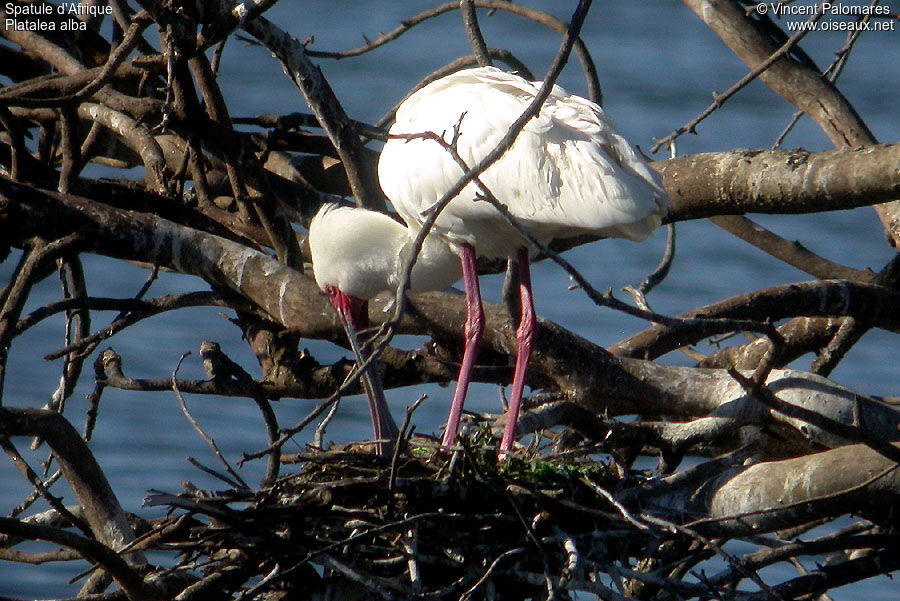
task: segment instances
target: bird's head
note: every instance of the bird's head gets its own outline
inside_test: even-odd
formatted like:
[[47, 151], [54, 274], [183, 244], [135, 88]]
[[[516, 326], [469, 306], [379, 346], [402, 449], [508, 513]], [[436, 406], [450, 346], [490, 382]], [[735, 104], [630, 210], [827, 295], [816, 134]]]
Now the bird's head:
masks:
[[326, 285], [323, 290], [329, 301], [340, 317], [351, 325], [356, 330], [365, 329], [368, 325], [368, 301], [344, 293], [337, 286], [331, 285]]

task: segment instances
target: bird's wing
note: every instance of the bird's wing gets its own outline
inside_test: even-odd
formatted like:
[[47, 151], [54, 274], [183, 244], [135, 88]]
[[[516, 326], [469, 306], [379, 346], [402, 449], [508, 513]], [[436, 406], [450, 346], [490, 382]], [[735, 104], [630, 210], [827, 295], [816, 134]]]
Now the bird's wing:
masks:
[[658, 226], [668, 207], [668, 201], [660, 179], [634, 147], [618, 134], [600, 107], [582, 98], [553, 94], [545, 104], [536, 123], [541, 129], [524, 129], [514, 145], [491, 172], [485, 174], [485, 183], [498, 189], [508, 189], [510, 180], [516, 180], [512, 189], [520, 191], [526, 197], [515, 204], [519, 218], [559, 227], [558, 235], [587, 231], [609, 236], [644, 239]]
[[[481, 176], [481, 180], [512, 214], [533, 228], [539, 228], [546, 238], [587, 231], [642, 240], [658, 225], [667, 208], [667, 198], [658, 176], [626, 140], [617, 133], [600, 107], [583, 98], [569, 95], [556, 85], [538, 115], [526, 124], [513, 146]], [[455, 147], [462, 160], [472, 168], [493, 149], [533, 99], [540, 85], [494, 68], [478, 68], [448, 76], [416, 92], [399, 108], [392, 134], [432, 132], [450, 143], [458, 130]], [[463, 171], [449, 151], [433, 140], [419, 139], [409, 141], [393, 139], [386, 144], [379, 165], [379, 177], [384, 191], [408, 223], [421, 223], [427, 210], [459, 179]], [[499, 216], [487, 202], [472, 202], [478, 195], [477, 187], [470, 183], [441, 215], [436, 226], [453, 241], [472, 243], [477, 236], [473, 228], [489, 229]]]

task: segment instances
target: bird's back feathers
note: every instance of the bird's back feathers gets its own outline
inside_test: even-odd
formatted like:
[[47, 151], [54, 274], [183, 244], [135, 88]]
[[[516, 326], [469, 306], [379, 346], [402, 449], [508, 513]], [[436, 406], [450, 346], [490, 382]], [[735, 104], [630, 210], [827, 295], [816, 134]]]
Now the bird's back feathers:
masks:
[[[481, 181], [517, 219], [544, 243], [553, 238], [589, 233], [643, 240], [658, 226], [669, 205], [659, 177], [639, 154], [613, 127], [601, 107], [583, 98], [569, 95], [556, 85], [537, 116], [527, 123], [511, 148], [481, 175]], [[412, 94], [399, 108], [391, 134], [436, 133], [449, 142], [458, 123], [457, 152], [470, 168], [493, 149], [537, 94], [540, 84], [489, 66], [461, 71], [434, 82]], [[379, 178], [384, 192], [407, 223], [421, 223], [426, 212], [464, 173], [447, 150], [432, 139], [394, 139], [387, 141], [379, 162]], [[453, 242], [469, 242], [483, 256], [509, 256], [523, 243], [489, 203], [475, 201], [479, 189], [472, 182], [442, 212], [435, 227]]]

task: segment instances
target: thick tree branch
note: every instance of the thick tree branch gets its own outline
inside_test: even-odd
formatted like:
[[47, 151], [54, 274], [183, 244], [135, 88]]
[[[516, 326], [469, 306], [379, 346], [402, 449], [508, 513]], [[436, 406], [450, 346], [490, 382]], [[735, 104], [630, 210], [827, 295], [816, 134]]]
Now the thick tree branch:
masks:
[[[25, 228], [36, 223], [55, 223], [65, 227], [90, 227], [94, 234], [90, 239], [96, 251], [114, 256], [150, 260], [199, 277], [245, 296], [283, 325], [302, 336], [331, 339], [339, 336], [340, 326], [312, 280], [257, 252], [227, 240], [185, 228], [158, 218], [132, 213], [126, 217], [118, 211], [75, 197], [35, 191], [8, 182], [0, 190], [0, 207]], [[741, 397], [742, 392], [728, 396], [727, 374], [720, 370], [686, 370], [659, 366], [645, 361], [618, 359], [553, 323], [540, 321], [536, 333], [532, 380], [542, 386], [550, 385], [565, 392], [568, 399], [611, 413], [660, 413], [700, 416], [713, 411], [729, 398]], [[816, 282], [782, 292], [808, 298], [811, 304], [836, 313], [846, 312], [862, 301], [872, 310], [882, 328], [897, 329], [897, 312], [877, 307], [896, 307], [890, 289], [846, 283]], [[401, 332], [426, 332], [453, 340], [465, 319], [464, 301], [457, 295], [432, 293], [417, 295], [400, 324]], [[516, 338], [506, 308], [487, 304], [484, 346], [511, 356]], [[386, 320], [382, 303], [370, 303], [370, 317], [375, 324]], [[775, 311], [784, 301], [773, 301]], [[738, 302], [735, 309], [746, 311]]]
[[758, 213], [791, 214], [848, 209], [885, 202], [900, 196], [900, 144], [881, 144], [867, 147], [810, 153], [806, 151], [760, 151], [740, 150], [728, 152], [693, 155], [656, 162], [654, 166], [661, 174], [672, 204], [667, 220], [676, 221], [729, 214]]
[[77, 551], [83, 556], [107, 570], [126, 593], [130, 601], [162, 601], [167, 598], [161, 591], [146, 583], [135, 569], [127, 564], [115, 551], [104, 545], [72, 533], [43, 526], [34, 525], [8, 518], [0, 517], [0, 532], [34, 540], [43, 540], [62, 545]]
[[870, 282], [875, 274], [870, 269], [855, 269], [832, 262], [811, 252], [798, 241], [790, 242], [773, 232], [742, 216], [736, 215], [722, 215], [708, 218], [712, 223], [769, 254], [819, 279], [843, 279], [865, 283]]
[[[0, 432], [4, 436], [37, 436], [47, 442], [59, 464], [64, 476], [78, 499], [84, 516], [97, 540], [108, 547], [118, 550], [135, 539], [126, 516], [106, 478], [90, 450], [68, 421], [56, 411], [25, 409], [0, 408]], [[145, 565], [146, 561], [141, 553], [131, 553], [124, 558], [131, 564], [136, 566]]]
[[[875, 144], [876, 140], [852, 106], [834, 85], [808, 66], [788, 57], [782, 57], [759, 76], [762, 81], [783, 98], [811, 117], [822, 129], [836, 147], [857, 147]], [[742, 7], [735, 0], [723, 0], [715, 2], [708, 0], [682, 0], [705, 23], [752, 69], [766, 60], [778, 50], [771, 41], [762, 35], [750, 20]], [[882, 201], [888, 204], [875, 207], [893, 245], [900, 246], [900, 201], [895, 200], [900, 194]]]
[[[739, 319], [778, 320], [799, 315], [810, 317], [828, 317], [851, 316], [871, 325], [895, 332], [900, 331], [900, 316], [895, 309], [900, 304], [900, 292], [882, 286], [844, 281], [814, 281], [773, 287], [729, 298], [681, 315], [684, 319], [725, 317]], [[685, 324], [677, 326], [654, 326], [615, 345], [609, 349], [611, 353], [622, 356], [654, 358], [682, 346], [695, 343], [705, 337], [701, 332]]]
[[900, 470], [896, 464], [865, 445], [855, 444], [786, 460], [762, 462], [748, 467], [734, 467], [724, 472], [712, 482], [704, 482], [698, 487], [671, 487], [658, 497], [656, 502], [668, 512], [710, 516], [689, 523], [690, 527], [700, 532], [732, 537], [772, 531], [797, 526], [825, 516], [837, 517], [854, 508], [863, 508], [876, 514], [882, 513], [892, 505], [891, 499], [900, 499]]
[[363, 151], [359, 136], [320, 70], [310, 60], [305, 49], [298, 40], [263, 17], [259, 16], [242, 23], [242, 27], [282, 60], [286, 71], [303, 95], [310, 108], [316, 115], [322, 127], [328, 135], [341, 158], [352, 190], [360, 206], [384, 210], [386, 205], [377, 183], [375, 173], [367, 163], [362, 160]]

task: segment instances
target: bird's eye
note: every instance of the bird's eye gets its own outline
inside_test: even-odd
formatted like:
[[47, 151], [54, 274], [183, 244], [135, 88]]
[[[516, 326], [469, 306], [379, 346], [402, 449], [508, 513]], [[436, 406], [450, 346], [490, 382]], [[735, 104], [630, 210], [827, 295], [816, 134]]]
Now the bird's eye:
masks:
[[326, 295], [330, 297], [334, 297], [337, 293], [338, 291], [336, 287], [334, 286], [329, 285], [325, 287], [324, 291]]

